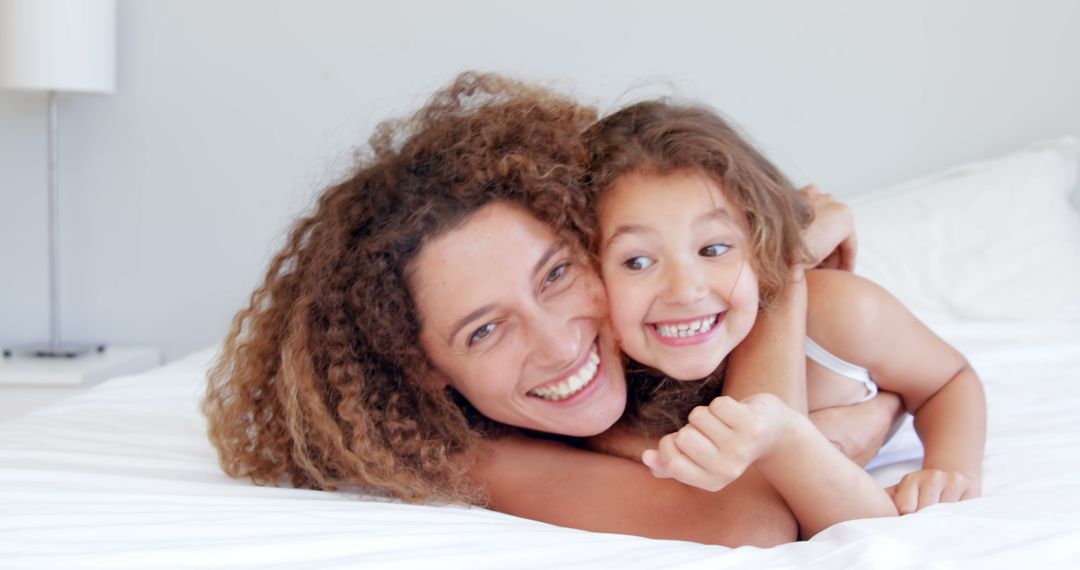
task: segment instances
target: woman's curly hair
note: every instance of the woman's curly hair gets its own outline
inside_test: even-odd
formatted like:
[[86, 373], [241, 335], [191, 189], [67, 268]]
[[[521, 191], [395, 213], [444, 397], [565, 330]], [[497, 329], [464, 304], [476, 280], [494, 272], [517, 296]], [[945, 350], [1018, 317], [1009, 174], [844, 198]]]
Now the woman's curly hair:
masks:
[[273, 259], [262, 284], [252, 293], [249, 306], [238, 313], [211, 375], [203, 407], [224, 470], [233, 477], [247, 477], [260, 484], [287, 483], [319, 489], [354, 488], [410, 501], [484, 503], [484, 494], [466, 479], [470, 453], [479, 438], [496, 433], [500, 427], [485, 421], [450, 391], [428, 380], [434, 368], [419, 343], [420, 319], [407, 285], [410, 264], [425, 243], [459, 225], [484, 206], [499, 201], [521, 206], [576, 244], [587, 233], [583, 130], [596, 119], [594, 111], [546, 90], [496, 76], [466, 72], [436, 94], [411, 118], [383, 123], [370, 140], [370, 151], [350, 178], [324, 191], [313, 211], [297, 221], [284, 248]]
[[[751, 264], [757, 276], [762, 309], [776, 300], [790, 281], [790, 266], [811, 260], [801, 232], [813, 219], [813, 210], [780, 171], [713, 110], [700, 105], [654, 100], [630, 105], [605, 117], [589, 128], [584, 135], [589, 151], [589, 219], [596, 225], [598, 203], [621, 175], [640, 172], [662, 175], [684, 169], [695, 169], [719, 182], [725, 194], [745, 215], [750, 229]], [[702, 382], [681, 382], [669, 378], [657, 371], [630, 360], [626, 367], [630, 387], [627, 412], [623, 421], [637, 431], [656, 434], [668, 433], [684, 425], [691, 409], [719, 394], [722, 384], [723, 366]], [[587, 236], [589, 249], [595, 255], [599, 253], [599, 228], [593, 225]]]

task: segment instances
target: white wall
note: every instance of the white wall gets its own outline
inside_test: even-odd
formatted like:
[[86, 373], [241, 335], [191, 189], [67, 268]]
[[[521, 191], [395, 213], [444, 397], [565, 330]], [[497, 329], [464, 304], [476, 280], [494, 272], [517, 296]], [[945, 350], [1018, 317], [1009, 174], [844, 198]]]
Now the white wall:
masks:
[[[61, 103], [62, 275], [64, 338], [160, 345], [170, 359], [218, 340], [255, 284], [289, 222], [322, 186], [339, 176], [378, 120], [410, 111], [457, 71], [472, 68], [510, 72], [526, 78], [547, 80], [605, 107], [658, 91], [706, 99], [740, 123], [799, 182], [813, 180], [834, 193], [849, 194], [885, 185], [961, 161], [1011, 150], [1039, 138], [1080, 132], [1080, 2], [1069, 0], [914, 0], [890, 3], [849, 1], [672, 2], [576, 1], [510, 2], [469, 0], [396, 2], [219, 0], [120, 1], [118, 93], [111, 96], [66, 97]], [[0, 108], [0, 345], [39, 340], [47, 335], [45, 195], [45, 99], [38, 95], [2, 93]]]

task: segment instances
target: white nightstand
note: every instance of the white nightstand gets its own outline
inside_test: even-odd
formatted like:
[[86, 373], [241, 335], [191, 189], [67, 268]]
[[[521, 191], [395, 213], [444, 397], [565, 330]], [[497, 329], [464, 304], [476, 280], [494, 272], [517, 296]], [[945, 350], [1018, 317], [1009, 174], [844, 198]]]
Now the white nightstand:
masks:
[[113, 377], [141, 372], [161, 364], [161, 354], [159, 349], [151, 347], [136, 347], [108, 346], [104, 352], [90, 354], [71, 359], [54, 359], [30, 358], [21, 356], [0, 357], [0, 423], [25, 414], [37, 408], [78, 393], [93, 385]]

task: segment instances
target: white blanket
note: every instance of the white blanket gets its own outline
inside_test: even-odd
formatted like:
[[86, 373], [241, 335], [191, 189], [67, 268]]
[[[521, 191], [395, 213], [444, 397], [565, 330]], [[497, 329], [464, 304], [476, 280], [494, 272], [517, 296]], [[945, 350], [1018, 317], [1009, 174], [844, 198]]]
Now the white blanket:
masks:
[[[768, 549], [719, 547], [565, 529], [476, 508], [416, 506], [360, 499], [354, 495], [258, 486], [224, 476], [206, 436], [206, 424], [198, 409], [209, 352], [204, 352], [144, 374], [116, 379], [78, 396], [0, 426], [0, 568], [425, 568], [744, 568], [748, 567], [869, 568], [1080, 567], [1080, 322], [1058, 323], [954, 324], [937, 329], [968, 355], [986, 384], [989, 409], [989, 433], [985, 464], [984, 497], [962, 503], [940, 505], [900, 518], [852, 521], [831, 527], [811, 540]], [[883, 485], [896, 481], [903, 470], [886, 467], [875, 473]]]

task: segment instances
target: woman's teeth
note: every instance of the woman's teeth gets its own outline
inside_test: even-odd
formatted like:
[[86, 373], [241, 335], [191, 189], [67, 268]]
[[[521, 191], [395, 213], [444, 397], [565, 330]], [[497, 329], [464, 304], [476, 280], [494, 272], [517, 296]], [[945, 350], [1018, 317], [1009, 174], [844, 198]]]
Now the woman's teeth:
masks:
[[566, 399], [582, 390], [596, 377], [600, 361], [598, 350], [595, 343], [585, 363], [572, 375], [555, 384], [532, 389], [528, 394], [553, 401], [558, 401]]
[[710, 331], [715, 325], [717, 320], [717, 314], [692, 321], [675, 324], [660, 324], [654, 325], [660, 336], [668, 338], [673, 338], [694, 336], [700, 334]]

